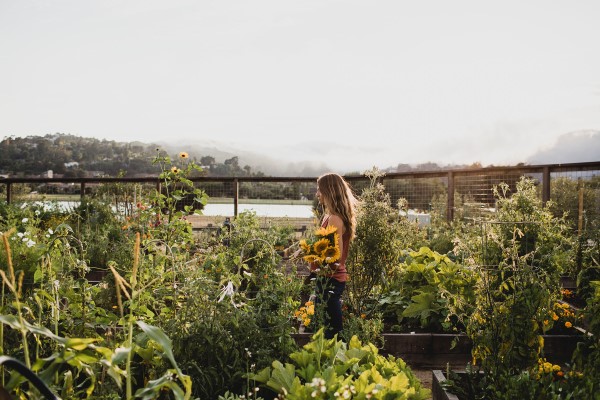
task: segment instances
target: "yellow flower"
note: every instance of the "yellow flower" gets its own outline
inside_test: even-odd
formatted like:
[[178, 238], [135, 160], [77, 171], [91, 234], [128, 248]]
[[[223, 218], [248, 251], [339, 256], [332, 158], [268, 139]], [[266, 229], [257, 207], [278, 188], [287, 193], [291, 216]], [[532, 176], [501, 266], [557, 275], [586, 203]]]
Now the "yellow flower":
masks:
[[176, 173], [180, 172], [179, 171], [179, 169], [175, 166], [174, 165], [171, 169], [171, 172]]
[[322, 263], [322, 259], [319, 256], [315, 255], [310, 255], [310, 254], [303, 257], [304, 260], [309, 263], [318, 263], [318, 264]]
[[552, 368], [553, 371], [556, 372], [560, 371], [561, 369], [562, 368], [558, 365], [553, 365]]
[[180, 152], [179, 155], [179, 157], [183, 159], [187, 159], [189, 156], [187, 152]]
[[300, 241], [299, 244], [300, 247], [304, 253], [309, 253], [311, 248], [311, 246], [307, 243], [308, 242], [304, 239]]
[[559, 318], [557, 314], [553, 313], [552, 318], [554, 321], [557, 321]]
[[332, 225], [328, 225], [327, 227], [322, 227], [318, 229], [315, 233], [318, 236], [327, 236], [337, 231], [337, 229], [336, 227]]
[[321, 254], [328, 248], [329, 244], [330, 244], [328, 239], [324, 238], [323, 238], [314, 243], [313, 247], [316, 254]]
[[548, 325], [549, 323], [549, 321], [548, 320], [544, 320], [543, 323], [544, 325]]
[[338, 247], [328, 247], [322, 254], [323, 258], [325, 259], [327, 263], [332, 263], [338, 261], [341, 255], [340, 251]]
[[566, 328], [570, 328], [572, 327], [572, 323], [568, 321], [566, 323], [565, 321], [565, 326]]

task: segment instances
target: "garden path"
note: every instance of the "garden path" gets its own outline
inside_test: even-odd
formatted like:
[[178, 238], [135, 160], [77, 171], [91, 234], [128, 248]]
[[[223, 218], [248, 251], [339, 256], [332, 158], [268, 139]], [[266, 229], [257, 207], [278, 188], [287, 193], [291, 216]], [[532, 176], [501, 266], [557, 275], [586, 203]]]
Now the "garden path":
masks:
[[427, 388], [431, 390], [432, 388], [432, 370], [430, 369], [424, 370], [426, 369], [419, 369], [411, 368], [416, 377], [420, 380], [423, 386], [423, 387]]

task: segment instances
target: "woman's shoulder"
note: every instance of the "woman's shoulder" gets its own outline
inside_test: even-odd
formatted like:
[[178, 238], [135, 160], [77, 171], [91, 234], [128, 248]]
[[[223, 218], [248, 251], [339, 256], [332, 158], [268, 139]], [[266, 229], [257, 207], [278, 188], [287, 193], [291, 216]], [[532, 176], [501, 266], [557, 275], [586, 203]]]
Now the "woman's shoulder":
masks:
[[328, 219], [328, 225], [333, 225], [339, 228], [342, 228], [342, 230], [344, 226], [344, 222], [343, 219], [339, 216], [335, 214], [329, 214]]

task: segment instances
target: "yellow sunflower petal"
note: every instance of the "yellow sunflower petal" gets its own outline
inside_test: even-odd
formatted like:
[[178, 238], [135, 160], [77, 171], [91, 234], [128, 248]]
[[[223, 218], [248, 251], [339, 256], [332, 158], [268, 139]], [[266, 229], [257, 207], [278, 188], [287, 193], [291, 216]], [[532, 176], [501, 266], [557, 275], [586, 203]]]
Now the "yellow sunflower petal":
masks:
[[321, 263], [321, 258], [315, 255], [310, 254], [303, 257], [304, 260], [309, 263]]
[[300, 247], [304, 253], [310, 253], [311, 245], [307, 243], [307, 241], [303, 239], [303, 240], [300, 241], [299, 244]]

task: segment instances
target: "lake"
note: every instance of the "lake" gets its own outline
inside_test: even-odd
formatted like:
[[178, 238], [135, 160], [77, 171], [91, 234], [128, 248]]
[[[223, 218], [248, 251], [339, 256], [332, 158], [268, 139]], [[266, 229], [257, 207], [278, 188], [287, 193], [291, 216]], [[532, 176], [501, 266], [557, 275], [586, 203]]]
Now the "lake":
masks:
[[[266, 217], [313, 218], [312, 205], [294, 204], [248, 204], [238, 203], [238, 213], [245, 211], [255, 211], [257, 216]], [[208, 216], [233, 216], [234, 211], [234, 207], [232, 203], [208, 203], [205, 207], [201, 214]], [[46, 202], [48, 204], [57, 204], [60, 209], [65, 210], [69, 210], [78, 206], [79, 202], [67, 201], [52, 202], [54, 203]]]

